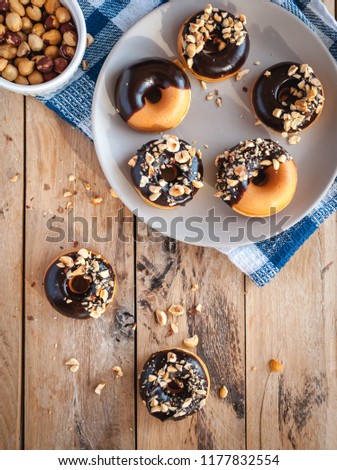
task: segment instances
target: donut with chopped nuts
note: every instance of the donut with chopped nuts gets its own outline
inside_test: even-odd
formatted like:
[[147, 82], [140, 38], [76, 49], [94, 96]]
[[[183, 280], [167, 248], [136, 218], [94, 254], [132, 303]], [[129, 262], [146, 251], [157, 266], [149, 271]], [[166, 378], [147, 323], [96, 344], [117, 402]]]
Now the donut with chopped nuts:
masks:
[[191, 88], [189, 80], [178, 61], [174, 62], [166, 59], [158, 58], [151, 58], [142, 60], [132, 64], [122, 71], [116, 83], [115, 90], [115, 97], [116, 109], [121, 118], [131, 127], [142, 132], [162, 132], [178, 126], [188, 112], [191, 99]]
[[185, 66], [194, 76], [200, 80], [211, 82], [221, 81], [230, 77], [238, 73], [248, 58], [250, 46], [250, 41], [248, 33], [246, 29], [246, 19], [245, 15], [234, 15], [224, 10], [213, 8], [210, 3], [205, 9], [194, 14], [185, 21], [178, 35], [178, 53], [181, 60]]
[[269, 67], [256, 81], [252, 90], [252, 104], [258, 118], [264, 124], [275, 131], [281, 133], [285, 138], [289, 134], [293, 134], [301, 131], [309, 127], [320, 115], [323, 109], [324, 103], [324, 93], [322, 84], [311, 67], [307, 64], [302, 64], [291, 62], [282, 62]]
[[257, 138], [257, 139], [243, 141], [231, 149], [216, 157], [216, 166], [218, 166], [216, 188], [218, 192], [214, 195], [220, 198], [240, 214], [252, 217], [266, 217], [274, 214], [284, 209], [291, 201], [295, 193], [297, 184], [297, 168], [295, 162], [288, 152], [273, 140]]
[[141, 397], [149, 412], [153, 416], [163, 421], [172, 420], [177, 421], [188, 417], [198, 411], [205, 406], [210, 388], [210, 377], [206, 366], [202, 360], [195, 354], [180, 348], [166, 349], [152, 354], [145, 364], [140, 376], [140, 391]]
[[53, 308], [65, 316], [76, 319], [86, 319], [90, 317], [97, 319], [103, 314], [112, 302], [116, 288], [116, 277], [113, 269], [109, 262], [101, 255], [94, 251], [83, 248], [66, 252], [52, 261], [45, 274], [44, 285], [46, 295]]
[[200, 151], [186, 142], [173, 135], [165, 135], [160, 140], [153, 140], [143, 145], [129, 161], [131, 169], [131, 176], [135, 188], [140, 195], [146, 202], [155, 207], [163, 209], [172, 209], [179, 206], [183, 206], [193, 199], [199, 189], [203, 187], [203, 174], [202, 155]]

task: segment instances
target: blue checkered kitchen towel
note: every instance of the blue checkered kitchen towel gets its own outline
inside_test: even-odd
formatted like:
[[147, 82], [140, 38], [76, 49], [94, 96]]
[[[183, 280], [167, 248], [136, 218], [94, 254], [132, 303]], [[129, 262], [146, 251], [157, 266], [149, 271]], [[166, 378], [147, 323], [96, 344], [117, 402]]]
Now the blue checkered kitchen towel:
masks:
[[[130, 26], [151, 10], [168, 0], [78, 0], [86, 19], [87, 30], [96, 40], [87, 51], [85, 57], [91, 67], [86, 72], [79, 70], [71, 84], [49, 99], [41, 99], [48, 107], [52, 109], [66, 121], [82, 130], [88, 137], [92, 139], [91, 120], [91, 106], [96, 80], [106, 57], [115, 43]], [[265, 285], [277, 274], [304, 242], [320, 225], [325, 219], [337, 209], [337, 178], [334, 184], [316, 208], [289, 230], [268, 240], [247, 246], [228, 250], [222, 250], [239, 269], [248, 275], [259, 286]], [[271, 0], [293, 13], [315, 31], [326, 45], [337, 61], [337, 24], [320, 0]]]

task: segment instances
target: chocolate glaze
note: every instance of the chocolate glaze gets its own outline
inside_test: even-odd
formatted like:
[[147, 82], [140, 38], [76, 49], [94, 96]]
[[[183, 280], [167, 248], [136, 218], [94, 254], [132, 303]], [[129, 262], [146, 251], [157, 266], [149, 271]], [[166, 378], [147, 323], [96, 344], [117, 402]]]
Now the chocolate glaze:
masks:
[[[288, 76], [288, 71], [291, 66], [294, 65], [300, 68], [301, 64], [286, 61], [286, 62], [278, 63], [267, 69], [272, 74], [268, 77], [264, 75], [266, 71], [264, 71], [254, 84], [252, 95], [252, 103], [257, 117], [267, 126], [279, 132], [284, 132], [284, 121], [274, 116], [273, 111], [278, 108], [284, 110], [285, 113], [292, 113], [290, 106], [299, 98], [290, 95], [286, 100], [288, 106], [282, 105], [283, 97], [288, 95], [287, 91], [292, 87], [296, 88], [300, 82], [305, 78], [303, 76], [297, 78], [293, 76]], [[319, 103], [317, 99], [312, 107], [306, 114], [306, 118], [299, 128], [303, 129], [307, 128], [318, 116], [315, 111]], [[312, 74], [312, 77], [317, 78], [316, 74]], [[305, 80], [308, 84], [310, 80]]]
[[[216, 161], [218, 168], [216, 188], [219, 192], [215, 196], [222, 198], [227, 204], [231, 206], [239, 202], [250, 183], [259, 186], [265, 184], [267, 177], [265, 170], [273, 166], [273, 160], [276, 160], [280, 164], [293, 159], [286, 150], [277, 143], [270, 139], [256, 139], [254, 140], [248, 140], [240, 143], [228, 151], [227, 150], [222, 154], [217, 156]], [[232, 186], [228, 185], [228, 180], [237, 181], [236, 185]]]
[[[193, 65], [192, 70], [199, 75], [205, 77], [212, 79], [217, 79], [231, 75], [240, 70], [248, 58], [250, 47], [250, 40], [248, 34], [245, 37], [243, 44], [238, 46], [236, 44], [230, 43], [229, 39], [224, 40], [222, 33], [223, 27], [221, 23], [216, 23], [216, 27], [212, 34], [216, 38], [225, 42], [226, 44], [226, 48], [219, 52], [217, 47], [212, 47], [212, 42], [208, 40], [204, 49], [193, 57]], [[187, 21], [183, 29], [183, 37], [189, 34], [189, 27], [190, 23], [195, 23], [197, 18], [203, 15], [204, 11], [199, 11]], [[228, 17], [235, 18], [235, 15], [228, 12]], [[188, 60], [188, 55], [184, 54], [185, 59]], [[247, 31], [245, 27], [243, 31]]]
[[[76, 279], [74, 283], [75, 290], [83, 290], [82, 288], [88, 287], [84, 292], [77, 293], [70, 289], [70, 279], [67, 278], [68, 269], [57, 266], [60, 262], [58, 257], [49, 267], [45, 275], [44, 284], [45, 292], [48, 299], [53, 308], [63, 315], [76, 319], [86, 319], [90, 317], [90, 313], [83, 303], [90, 296], [96, 297], [96, 285], [92, 282], [87, 283], [85, 279]], [[114, 281], [115, 276], [112, 268], [103, 258], [98, 258], [99, 266], [99, 272], [109, 269], [109, 280]], [[75, 261], [78, 257], [78, 251], [65, 253]], [[108, 298], [112, 298], [114, 290], [114, 286], [107, 286]], [[68, 304], [67, 300], [72, 300]]]
[[[158, 148], [158, 142], [165, 142], [165, 135], [164, 139], [160, 141], [153, 140], [143, 145], [137, 152], [137, 161], [135, 166], [131, 168], [131, 175], [134, 184], [144, 198], [149, 199], [153, 193], [149, 189], [151, 185], [160, 186], [159, 180], [167, 180], [167, 184], [162, 187], [160, 196], [154, 203], [161, 206], [168, 207], [179, 205], [184, 205], [188, 202], [193, 199], [198, 190], [193, 184], [194, 180], [202, 181], [203, 175], [203, 169], [202, 160], [197, 154], [191, 158], [189, 164], [180, 164], [176, 162], [174, 153], [167, 150], [160, 151], [158, 156], [154, 155], [155, 160], [153, 164], [154, 173], [145, 186], [141, 188], [141, 176], [149, 174], [149, 167], [146, 160], [146, 156], [149, 152], [152, 155], [158, 152], [153, 151]], [[184, 184], [191, 190], [190, 194], [185, 194], [172, 198], [169, 193], [170, 187], [175, 184]], [[189, 144], [179, 138], [180, 147], [180, 151], [187, 150], [191, 148]], [[171, 173], [172, 180], [168, 181], [168, 173]]]
[[[140, 378], [140, 393], [151, 415], [163, 421], [170, 420], [181, 420], [191, 415], [204, 406], [206, 397], [209, 389], [209, 380], [203, 366], [198, 360], [196, 356], [190, 354], [186, 351], [178, 349], [171, 349], [162, 351], [152, 354], [144, 366]], [[167, 377], [164, 381], [164, 374], [159, 376], [159, 371], [166, 373], [169, 366], [177, 367], [177, 363], [180, 370], [167, 373]], [[158, 406], [162, 405], [166, 406], [165, 411], [159, 410], [155, 412], [151, 412], [153, 409], [153, 400], [157, 400]], [[172, 362], [168, 361], [168, 355], [173, 353], [176, 357], [176, 361]], [[155, 376], [156, 380], [153, 381], [149, 380], [149, 376]], [[190, 403], [186, 406], [186, 400], [190, 401]]]
[[127, 122], [136, 112], [141, 110], [146, 104], [145, 98], [152, 102], [156, 102], [160, 101], [160, 90], [170, 87], [174, 87], [178, 89], [187, 90], [191, 88], [188, 77], [180, 67], [170, 60], [158, 58], [152, 58], [139, 61], [126, 68], [120, 75], [117, 81], [115, 89], [115, 102], [119, 113], [123, 120]]

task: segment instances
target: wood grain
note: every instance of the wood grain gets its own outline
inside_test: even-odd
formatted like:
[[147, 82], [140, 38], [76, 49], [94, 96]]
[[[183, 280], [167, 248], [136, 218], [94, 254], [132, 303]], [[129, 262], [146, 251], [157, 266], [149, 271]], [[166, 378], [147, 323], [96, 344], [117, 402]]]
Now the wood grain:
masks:
[[[244, 328], [243, 275], [231, 265], [225, 257], [215, 250], [196, 247], [176, 242], [164, 237], [158, 242], [153, 242], [153, 231], [148, 238], [145, 234], [143, 241], [137, 244], [137, 334], [138, 369], [139, 373], [144, 363], [150, 354], [166, 347], [182, 346], [182, 339], [198, 333], [199, 341], [197, 352], [209, 368], [211, 380], [211, 395], [205, 408], [193, 417], [177, 422], [163, 423], [149, 415], [139, 398], [138, 413], [138, 449], [237, 449], [244, 448], [245, 443], [244, 356]], [[203, 307], [202, 313], [195, 315], [185, 315], [177, 320], [179, 330], [178, 334], [170, 335], [170, 327], [162, 327], [154, 321], [156, 309], [166, 310], [171, 304], [181, 304], [188, 310], [200, 303]], [[219, 398], [219, 388], [225, 384], [229, 391], [228, 399], [224, 400]], [[198, 282], [199, 290], [192, 293], [191, 285]]]
[[[0, 229], [1, 233], [0, 256], [2, 261], [1, 278], [2, 294], [0, 304], [1, 313], [0, 320], [0, 387], [1, 391], [0, 410], [0, 449], [20, 449], [21, 388], [22, 324], [22, 256], [23, 246], [24, 162], [24, 98], [0, 90], [0, 120], [1, 124], [0, 133], [0, 145], [2, 157], [2, 166], [0, 174]], [[9, 181], [18, 174], [17, 181]]]
[[[62, 121], [53, 113], [34, 99], [27, 99], [27, 171], [26, 282], [25, 449], [127, 449], [134, 448], [134, 391], [133, 290], [133, 248], [132, 239], [128, 244], [118, 240], [118, 232], [123, 226], [114, 220], [119, 210], [126, 213], [119, 200], [112, 198], [106, 181], [99, 167], [92, 144], [85, 136]], [[118, 291], [112, 307], [101, 319], [82, 321], [69, 319], [55, 312], [48, 303], [44, 295], [43, 284], [44, 273], [50, 261], [64, 250], [74, 247], [74, 242], [99, 251], [115, 266], [118, 280]], [[52, 222], [66, 232], [61, 240], [47, 241], [46, 237], [58, 236], [47, 226]], [[72, 357], [77, 358], [80, 363], [80, 370], [73, 375], [64, 363]], [[116, 378], [111, 369], [116, 365], [121, 366], [124, 372], [123, 378]], [[101, 205], [92, 206], [90, 196], [102, 196], [104, 201]], [[95, 388], [102, 380], [107, 383], [100, 396], [94, 393]], [[124, 235], [131, 235], [133, 230], [131, 222], [124, 225]], [[62, 196], [66, 189], [77, 193], [74, 197], [66, 199]], [[64, 208], [69, 200], [73, 202], [75, 208], [67, 212]], [[92, 191], [86, 191], [83, 182], [90, 182]], [[67, 181], [71, 174], [76, 176], [76, 182]], [[71, 216], [81, 218], [72, 223]]]

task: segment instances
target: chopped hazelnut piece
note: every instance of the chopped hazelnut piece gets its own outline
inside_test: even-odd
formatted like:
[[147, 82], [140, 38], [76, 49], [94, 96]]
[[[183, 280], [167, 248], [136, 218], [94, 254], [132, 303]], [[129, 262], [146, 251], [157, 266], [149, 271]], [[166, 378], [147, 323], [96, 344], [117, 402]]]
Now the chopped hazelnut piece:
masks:
[[103, 389], [106, 385], [106, 382], [102, 382], [98, 384], [95, 389], [95, 393], [98, 395], [100, 395]]
[[65, 364], [65, 365], [70, 366], [69, 370], [74, 373], [78, 371], [80, 365], [79, 361], [75, 358], [70, 358]]
[[240, 71], [239, 71], [236, 76], [236, 80], [239, 81], [246, 75], [248, 74], [250, 70], [249, 69], [245, 69]]
[[227, 397], [228, 393], [228, 389], [224, 386], [222, 386], [219, 391], [219, 394], [220, 398], [225, 399]]
[[180, 305], [173, 305], [169, 307], [168, 312], [174, 316], [180, 316], [185, 314], [185, 309], [182, 305], [178, 304]]
[[113, 372], [115, 372], [117, 378], [119, 378], [123, 376], [124, 375], [122, 370], [120, 366], [114, 366], [113, 368]]
[[161, 310], [157, 310], [156, 312], [156, 316], [157, 322], [158, 322], [160, 326], [165, 326], [167, 323], [167, 316], [165, 312]]
[[269, 366], [271, 370], [271, 371], [275, 372], [279, 372], [283, 370], [283, 365], [277, 360], [273, 358], [269, 362]]
[[197, 335], [194, 335], [194, 336], [190, 338], [186, 338], [183, 340], [183, 344], [187, 347], [192, 349], [193, 348], [194, 348], [198, 345], [199, 341], [199, 339]]

